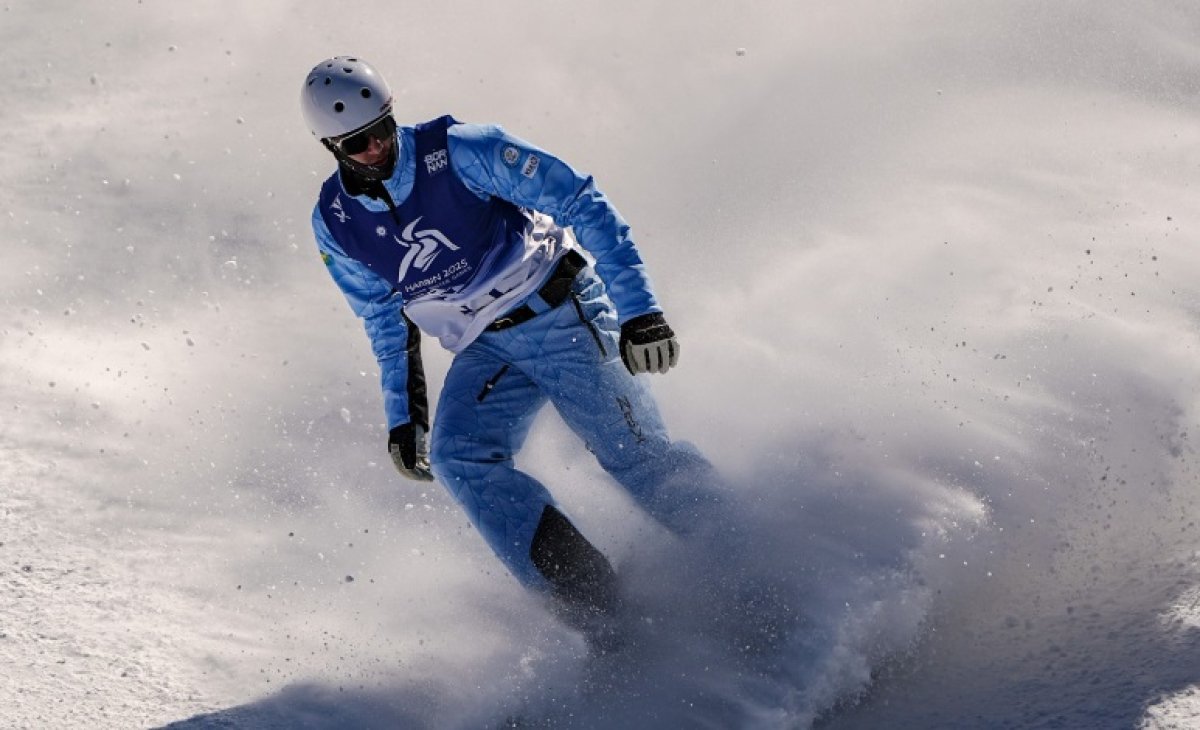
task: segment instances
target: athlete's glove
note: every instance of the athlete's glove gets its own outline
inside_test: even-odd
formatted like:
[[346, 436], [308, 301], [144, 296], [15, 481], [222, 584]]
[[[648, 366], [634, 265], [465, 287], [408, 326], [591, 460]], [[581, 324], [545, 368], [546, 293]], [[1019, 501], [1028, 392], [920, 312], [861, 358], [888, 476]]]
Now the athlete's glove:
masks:
[[634, 318], [622, 325], [619, 347], [623, 362], [632, 374], [653, 372], [664, 373], [677, 364], [680, 351], [680, 347], [672, 330], [661, 313], [648, 313]]
[[433, 476], [430, 469], [428, 446], [424, 427], [409, 422], [391, 429], [388, 442], [388, 449], [393, 462], [398, 471], [407, 478], [419, 481], [433, 481]]

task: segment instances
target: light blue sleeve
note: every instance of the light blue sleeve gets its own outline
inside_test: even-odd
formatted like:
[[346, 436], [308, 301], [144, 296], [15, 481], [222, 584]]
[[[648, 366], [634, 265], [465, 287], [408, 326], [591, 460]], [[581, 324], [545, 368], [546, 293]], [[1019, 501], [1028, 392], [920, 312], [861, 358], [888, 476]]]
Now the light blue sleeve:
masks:
[[578, 241], [596, 259], [595, 268], [617, 308], [620, 323], [642, 314], [661, 311], [644, 264], [631, 236], [629, 226], [601, 191], [597, 189], [592, 176], [584, 176], [559, 159], [493, 125], [458, 124], [450, 128], [449, 147], [452, 167], [463, 182], [480, 197], [496, 196], [522, 207], [549, 215], [561, 226], [572, 228]]
[[335, 241], [318, 208], [314, 208], [312, 226], [321, 257], [334, 281], [344, 294], [355, 314], [362, 319], [380, 369], [385, 411], [389, 429], [410, 421], [410, 407], [408, 390], [409, 370], [407, 345], [409, 336], [408, 325], [403, 315], [403, 299], [388, 282], [362, 263], [347, 255]]

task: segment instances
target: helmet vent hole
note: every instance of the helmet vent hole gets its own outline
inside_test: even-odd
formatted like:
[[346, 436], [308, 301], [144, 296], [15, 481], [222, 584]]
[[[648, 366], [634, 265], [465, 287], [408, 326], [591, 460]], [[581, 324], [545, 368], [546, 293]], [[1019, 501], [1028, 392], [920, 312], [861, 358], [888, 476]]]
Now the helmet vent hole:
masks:
[[343, 71], [348, 74], [349, 74], [353, 73], [353, 69], [350, 67], [343, 67]]
[[347, 61], [353, 63], [357, 62], [357, 59], [355, 58], [348, 58]]
[[312, 84], [315, 83], [316, 78], [310, 78], [307, 83], [308, 86], [314, 85]]
[[335, 112], [340, 113], [344, 111], [345, 107], [344, 103], [340, 101], [335, 103], [334, 108]]
[[331, 85], [332, 81], [328, 76], [324, 80], [324, 85], [329, 86], [327, 85]]
[[368, 99], [372, 96], [370, 89], [366, 88], [361, 89], [361, 95], [364, 99]]

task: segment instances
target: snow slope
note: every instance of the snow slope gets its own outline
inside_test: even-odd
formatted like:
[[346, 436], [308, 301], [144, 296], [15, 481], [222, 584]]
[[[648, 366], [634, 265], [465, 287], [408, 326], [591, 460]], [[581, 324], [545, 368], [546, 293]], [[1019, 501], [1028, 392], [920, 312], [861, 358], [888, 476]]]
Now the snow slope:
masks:
[[[756, 3], [752, 8], [621, 2], [586, 8], [530, 2], [438, 5], [366, 2], [332, 13], [321, 3], [7, 2], [0, 37], [9, 73], [0, 107], [0, 304], [0, 727], [499, 727], [510, 717], [541, 727], [1182, 728], [1200, 725], [1200, 513], [1194, 444], [1200, 393], [1200, 208], [1193, 181], [1200, 173], [1200, 9], [1178, 2], [1062, 2]], [[641, 518], [550, 412], [538, 420], [522, 465], [547, 480], [584, 528], [622, 567], [640, 604], [639, 645], [625, 660], [585, 663], [581, 644], [507, 578], [442, 491], [397, 480], [387, 463], [374, 364], [365, 339], [315, 256], [307, 226], [312, 197], [330, 162], [302, 127], [295, 100], [302, 75], [321, 56], [351, 52], [369, 58], [393, 80], [400, 117], [497, 121], [591, 172], [632, 223], [685, 352], [681, 369], [654, 382], [671, 425], [722, 465], [741, 510], [727, 520], [751, 541], [746, 555], [715, 541], [681, 545]], [[448, 358], [429, 348], [433, 395]]]

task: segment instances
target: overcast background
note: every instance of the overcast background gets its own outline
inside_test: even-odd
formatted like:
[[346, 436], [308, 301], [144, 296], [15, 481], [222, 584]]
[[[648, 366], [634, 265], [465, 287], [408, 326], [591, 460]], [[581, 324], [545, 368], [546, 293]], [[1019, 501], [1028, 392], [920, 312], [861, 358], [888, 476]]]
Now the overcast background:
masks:
[[[639, 2], [363, 3], [5, 0], [0, 18], [0, 313], [0, 725], [7, 727], [496, 727], [510, 716], [560, 727], [1185, 727], [1200, 720], [1200, 512], [1195, 445], [1200, 389], [1200, 44], [1200, 6], [1174, 1]], [[540, 417], [520, 464], [547, 481], [583, 528], [627, 571], [659, 617], [625, 667], [583, 661], [581, 644], [508, 577], [439, 486], [404, 483], [389, 466], [375, 364], [365, 337], [316, 256], [307, 220], [331, 160], [304, 128], [297, 105], [302, 78], [317, 60], [341, 53], [369, 58], [390, 80], [403, 124], [452, 113], [462, 121], [497, 122], [592, 174], [630, 222], [684, 351], [681, 367], [653, 384], [676, 435], [698, 444], [724, 471], [763, 552], [730, 568], [733, 575], [783, 586], [763, 611], [695, 593], [685, 566], [719, 565], [725, 554], [673, 543], [640, 517], [551, 412]], [[743, 652], [738, 633], [766, 613], [782, 632], [761, 656]], [[427, 364], [434, 399], [449, 359], [429, 340]]]

